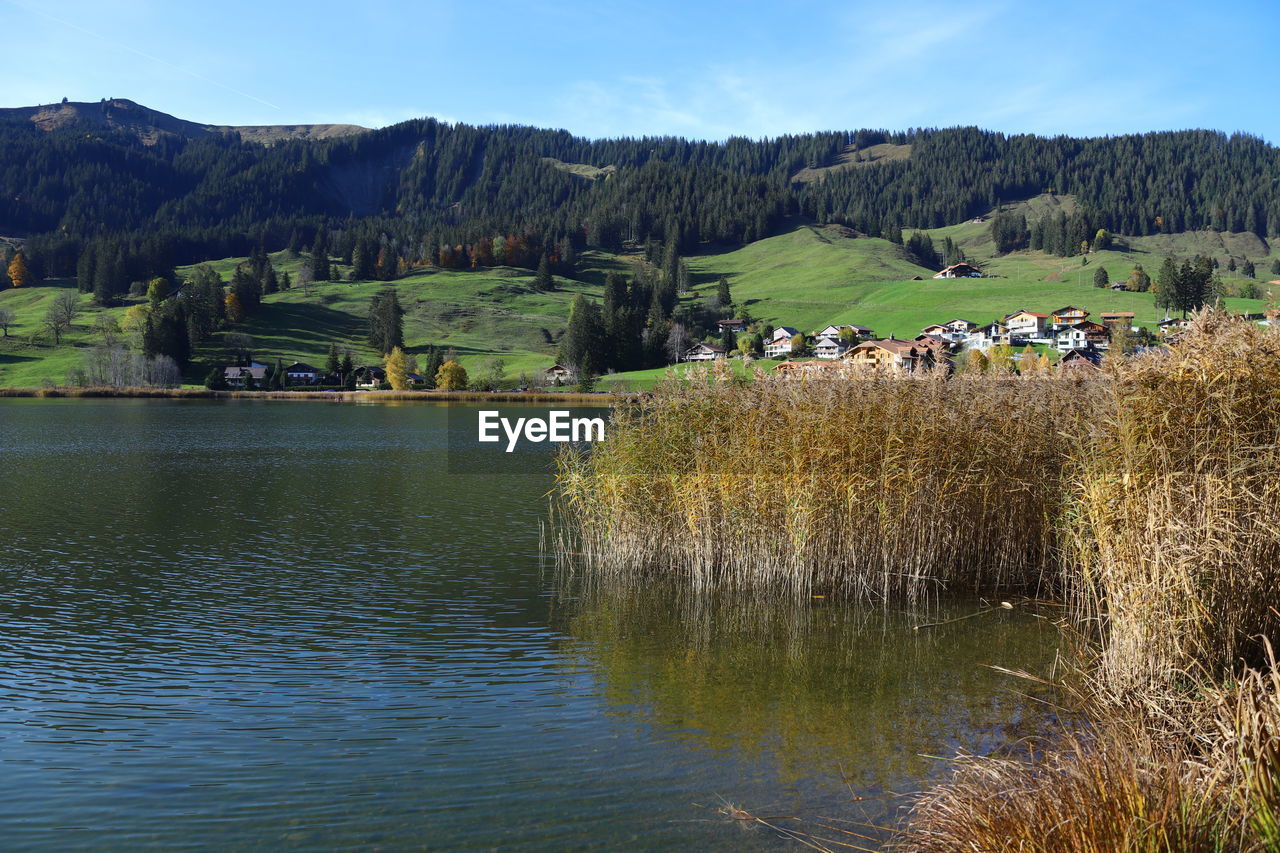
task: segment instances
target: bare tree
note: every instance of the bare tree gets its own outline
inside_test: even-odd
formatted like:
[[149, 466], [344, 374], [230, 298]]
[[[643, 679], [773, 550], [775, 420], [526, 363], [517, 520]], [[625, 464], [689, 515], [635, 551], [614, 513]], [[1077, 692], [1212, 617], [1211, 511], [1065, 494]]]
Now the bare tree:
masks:
[[310, 287], [314, 279], [314, 273], [310, 263], [303, 263], [299, 270], [296, 281], [298, 286], [303, 290], [304, 296], [310, 298]]
[[9, 337], [9, 329], [15, 322], [15, 316], [13, 310], [7, 307], [0, 307], [0, 328], [3, 332], [3, 337]]
[[80, 310], [79, 303], [79, 294], [72, 290], [65, 290], [57, 296], [46, 312], [44, 320], [46, 325], [53, 334], [55, 345], [60, 344], [62, 334], [72, 325]]
[[680, 323], [673, 323], [666, 341], [666, 352], [674, 364], [683, 358], [689, 347], [689, 337], [686, 327]]
[[227, 348], [235, 353], [239, 362], [246, 364], [251, 361], [253, 345], [253, 340], [251, 336], [245, 333], [233, 332], [224, 335], [224, 343]]

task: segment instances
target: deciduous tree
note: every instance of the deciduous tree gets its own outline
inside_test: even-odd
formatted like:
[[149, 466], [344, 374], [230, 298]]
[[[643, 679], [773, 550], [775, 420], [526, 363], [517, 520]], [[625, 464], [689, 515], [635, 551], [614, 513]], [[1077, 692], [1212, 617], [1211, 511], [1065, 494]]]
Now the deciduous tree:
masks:
[[467, 372], [459, 362], [450, 360], [443, 363], [435, 375], [435, 384], [438, 389], [444, 391], [457, 391], [466, 389], [468, 382]]

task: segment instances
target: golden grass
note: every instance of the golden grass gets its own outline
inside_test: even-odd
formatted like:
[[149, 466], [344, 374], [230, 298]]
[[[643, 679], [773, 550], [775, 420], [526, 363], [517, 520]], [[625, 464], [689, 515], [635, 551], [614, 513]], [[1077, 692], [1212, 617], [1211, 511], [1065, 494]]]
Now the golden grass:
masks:
[[895, 848], [916, 853], [963, 850], [1032, 853], [1119, 853], [1123, 851], [1276, 851], [1280, 846], [1280, 678], [1270, 657], [1264, 670], [1247, 670], [1237, 681], [1174, 704], [1140, 696], [1136, 705], [1118, 706], [1104, 699], [1090, 711], [1095, 721], [1082, 730], [1064, 733], [1042, 753], [1026, 760], [982, 758], [960, 760], [950, 781], [927, 792], [917, 803]]
[[939, 375], [909, 380], [875, 375], [858, 380], [800, 381], [760, 376], [750, 383], [713, 375], [702, 381], [670, 382], [653, 395], [617, 408], [608, 441], [588, 452], [568, 451], [560, 459], [559, 492], [572, 541], [564, 543], [591, 572], [634, 577], [680, 577], [696, 588], [773, 588], [799, 595], [835, 593], [866, 600], [918, 602], [945, 594], [1049, 593], [1057, 588], [1055, 532], [1064, 502], [1066, 444], [1059, 433], [1076, 431], [1095, 399], [1080, 382], [1000, 379], [950, 381]]

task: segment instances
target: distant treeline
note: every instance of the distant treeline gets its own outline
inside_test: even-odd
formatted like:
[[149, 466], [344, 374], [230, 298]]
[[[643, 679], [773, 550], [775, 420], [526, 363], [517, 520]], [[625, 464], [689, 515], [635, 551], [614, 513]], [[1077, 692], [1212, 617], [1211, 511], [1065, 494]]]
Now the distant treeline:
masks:
[[[182, 263], [325, 242], [334, 253], [385, 279], [409, 265], [427, 262], [453, 266], [513, 261], [530, 269], [588, 245], [613, 250], [653, 238], [689, 254], [701, 241], [740, 243], [762, 238], [786, 215], [799, 215], [880, 236], [952, 224], [1045, 191], [1075, 195], [1083, 209], [1080, 226], [1040, 233], [1041, 246], [1070, 255], [1098, 230], [1135, 235], [1209, 228], [1270, 236], [1280, 233], [1280, 151], [1257, 137], [1202, 131], [1165, 132], [1094, 139], [1009, 136], [973, 128], [857, 131], [707, 142], [668, 137], [591, 141], [558, 131], [515, 126], [475, 127], [423, 118], [349, 138], [289, 141], [266, 146], [222, 136], [196, 139], [162, 136], [150, 147], [124, 131], [38, 130], [26, 122], [0, 122], [0, 233], [28, 237], [28, 253], [38, 275], [73, 275], [87, 241], [97, 238], [121, 245], [147, 274]], [[909, 157], [869, 161], [859, 151], [880, 143], [911, 146]], [[555, 162], [616, 168], [594, 179], [572, 174]], [[797, 172], [839, 165], [853, 145], [853, 162], [793, 181]], [[1033, 241], [1029, 225], [1014, 242]]]

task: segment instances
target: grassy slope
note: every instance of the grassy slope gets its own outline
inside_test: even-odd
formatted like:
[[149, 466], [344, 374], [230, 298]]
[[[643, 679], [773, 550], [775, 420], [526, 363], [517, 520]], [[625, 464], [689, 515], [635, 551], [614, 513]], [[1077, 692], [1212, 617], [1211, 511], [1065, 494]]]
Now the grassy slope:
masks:
[[[812, 331], [829, 323], [861, 323], [885, 336], [913, 337], [924, 325], [960, 316], [982, 323], [1019, 308], [1046, 312], [1073, 303], [1093, 312], [1133, 310], [1139, 323], [1150, 325], [1160, 318], [1151, 295], [1093, 289], [1091, 276], [1099, 263], [1107, 267], [1112, 279], [1124, 278], [1135, 261], [1154, 274], [1165, 254], [1188, 255], [1198, 252], [1251, 258], [1258, 264], [1260, 283], [1267, 279], [1273, 249], [1250, 235], [1221, 235], [1205, 232], [1126, 239], [1122, 250], [1092, 254], [1089, 265], [1028, 251], [993, 259], [988, 223], [963, 223], [931, 232], [938, 243], [948, 234], [999, 278], [938, 280], [906, 259], [900, 247], [876, 238], [840, 236], [839, 230], [792, 223], [783, 233], [732, 251], [689, 258], [697, 300], [711, 293], [720, 274], [729, 276], [734, 300], [760, 319]], [[408, 349], [420, 353], [430, 345], [455, 349], [469, 370], [481, 369], [495, 355], [502, 357], [510, 374], [541, 369], [555, 360], [555, 340], [563, 329], [572, 297], [579, 292], [597, 298], [606, 271], [629, 271], [628, 261], [598, 252], [584, 253], [577, 280], [559, 280], [559, 290], [543, 294], [531, 288], [532, 274], [518, 269], [422, 272], [395, 282], [406, 310], [405, 331]], [[357, 362], [371, 362], [375, 355], [364, 343], [368, 300], [383, 286], [381, 282], [315, 284], [309, 297], [297, 289], [267, 297], [262, 308], [242, 329], [255, 338], [257, 359], [323, 363], [330, 342], [351, 350]], [[64, 280], [0, 292], [0, 305], [12, 308], [19, 318], [8, 341], [0, 340], [0, 386], [37, 386], [46, 378], [61, 383], [95, 339], [90, 329], [98, 312], [84, 297], [85, 312], [61, 347], [27, 343], [56, 294], [74, 282]], [[664, 370], [619, 375], [604, 384], [647, 388]], [[219, 336], [199, 348], [195, 359], [205, 365], [225, 360]], [[1038, 199], [1025, 203], [1033, 216], [1072, 201]], [[1260, 300], [1228, 299], [1227, 306], [1236, 311], [1261, 311]], [[277, 266], [296, 274], [300, 261], [281, 253], [272, 257]], [[227, 279], [240, 259], [228, 258], [211, 263]], [[190, 379], [199, 381], [206, 366], [193, 368]], [[125, 308], [108, 309], [119, 317]]]

